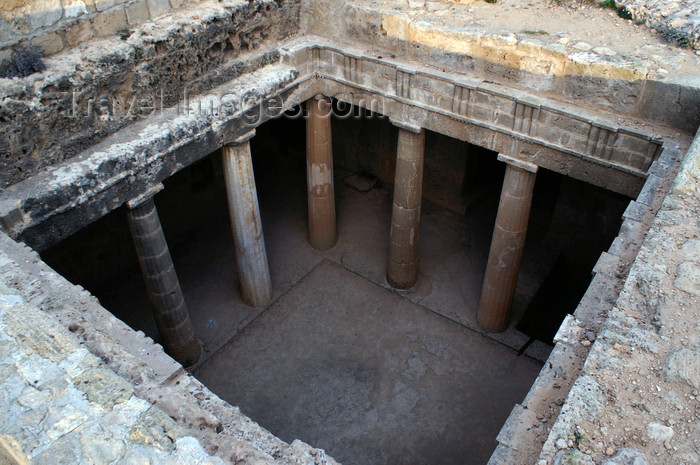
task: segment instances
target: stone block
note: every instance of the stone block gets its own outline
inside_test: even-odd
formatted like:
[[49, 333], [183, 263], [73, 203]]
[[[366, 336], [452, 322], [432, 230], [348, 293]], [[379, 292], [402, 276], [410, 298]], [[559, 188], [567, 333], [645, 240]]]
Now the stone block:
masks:
[[2, 44], [10, 40], [10, 35], [9, 30], [6, 25], [3, 19], [1, 17], [0, 20], [0, 44]]
[[618, 295], [615, 285], [616, 281], [612, 279], [604, 274], [596, 274], [591, 282], [579, 304], [574, 312], [574, 317], [587, 326], [594, 325], [601, 316], [612, 309], [617, 299]]
[[641, 137], [636, 137], [632, 135], [626, 134], [622, 131], [618, 131], [617, 145], [618, 147], [632, 151], [642, 153], [646, 153], [649, 147], [649, 140]]
[[93, 0], [94, 5], [97, 11], [105, 11], [118, 5], [126, 3], [126, 0]]
[[87, 4], [82, 0], [64, 0], [64, 14], [65, 18], [69, 19], [78, 17], [88, 13]]
[[697, 360], [700, 360], [700, 348], [695, 348], [691, 349], [685, 348], [679, 348], [670, 355], [666, 361], [663, 372], [666, 379], [685, 382], [690, 386], [696, 389], [700, 389], [700, 365]]
[[583, 333], [583, 328], [578, 325], [576, 318], [572, 315], [567, 315], [556, 334], [553, 340], [556, 343], [563, 343], [571, 345], [577, 344]]
[[642, 190], [636, 200], [636, 202], [644, 205], [651, 206], [654, 200], [656, 192], [659, 190], [662, 178], [653, 174], [651, 174], [647, 179]]
[[28, 34], [32, 29], [29, 23], [24, 16], [14, 16], [6, 19], [7, 28], [12, 36], [22, 36]]
[[518, 440], [518, 433], [524, 430], [531, 429], [536, 420], [536, 419], [532, 411], [525, 408], [521, 404], [516, 404], [512, 410], [509, 416], [498, 434], [497, 439], [498, 442], [514, 450], [519, 450], [522, 445]]
[[171, 8], [169, 0], [146, 0], [149, 8], [151, 18], [155, 18], [164, 14], [168, 12]]
[[647, 172], [650, 168], [651, 160], [645, 156], [638, 154], [629, 153], [629, 162], [628, 166], [639, 170], [643, 172]]
[[139, 1], [129, 6], [126, 10], [127, 20], [130, 25], [136, 25], [141, 24], [149, 20], [150, 18], [148, 7], [145, 1]]
[[[631, 155], [628, 151], [615, 147], [613, 147], [609, 154], [608, 159], [614, 163], [625, 166], [630, 166]], [[594, 156], [605, 159], [608, 148], [602, 148], [602, 153], [598, 154], [598, 150], [596, 150], [596, 154]]]
[[667, 176], [670, 172], [672, 168], [672, 164], [671, 164], [659, 159], [653, 162], [650, 168], [650, 172], [655, 175], [663, 178]]
[[[680, 264], [678, 268], [678, 276], [674, 283], [675, 287], [694, 295], [700, 295], [700, 272], [699, 274], [700, 268], [696, 263], [686, 262]], [[698, 364], [698, 370], [700, 373], [700, 364]], [[700, 384], [696, 387], [700, 388]], [[700, 376], [699, 379], [698, 383], [700, 383]]]
[[55, 32], [37, 37], [36, 37], [31, 41], [33, 45], [39, 46], [47, 55], [51, 55], [59, 52], [64, 49], [64, 44], [62, 39], [60, 35]]
[[100, 13], [92, 22], [95, 30], [98, 36], [103, 37], [114, 35], [120, 30], [127, 27], [126, 15], [124, 10], [117, 10], [113, 11]]
[[68, 47], [74, 47], [81, 43], [83, 43], [92, 38], [96, 35], [91, 22], [86, 19], [75, 24], [66, 30], [64, 34], [64, 41]]
[[623, 214], [623, 218], [627, 219], [627, 218], [631, 219], [635, 221], [641, 222], [648, 209], [646, 205], [639, 203], [635, 201], [631, 201]]
[[620, 260], [617, 256], [610, 254], [606, 252], [602, 252], [592, 271], [594, 275], [595, 274], [602, 274], [609, 277], [615, 277], [619, 264]]
[[40, 2], [30, 2], [25, 6], [26, 17], [32, 29], [36, 29], [44, 27], [48, 27], [60, 20], [63, 15], [63, 7], [60, 0], [43, 0]]
[[512, 465], [515, 463], [512, 458], [513, 450], [503, 444], [499, 444], [491, 456], [487, 465]]

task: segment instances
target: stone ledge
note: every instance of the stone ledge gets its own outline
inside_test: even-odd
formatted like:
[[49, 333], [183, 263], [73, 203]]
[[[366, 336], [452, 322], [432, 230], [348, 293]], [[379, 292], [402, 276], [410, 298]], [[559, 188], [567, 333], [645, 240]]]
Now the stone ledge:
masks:
[[88, 352], [66, 328], [62, 327], [57, 319], [27, 304], [0, 277], [0, 358], [3, 374], [0, 388], [4, 394], [4, 421], [0, 421], [0, 433], [13, 439], [31, 463], [70, 462], [98, 463], [126, 460], [139, 460], [160, 463], [167, 459], [178, 464], [223, 465], [223, 461], [206, 453], [197, 441], [158, 408], [135, 396], [133, 386], [107, 368], [103, 361]]
[[[218, 108], [222, 114], [183, 114], [178, 106], [137, 122], [101, 142], [63, 165], [9, 187], [0, 195], [0, 215], [4, 229], [15, 237], [21, 237], [40, 250], [117, 207], [181, 168], [217, 149], [248, 126], [242, 100], [251, 97], [245, 104], [263, 110], [264, 115], [253, 122], [253, 127], [280, 113], [269, 112], [274, 99], [279, 110], [300, 103], [312, 90], [343, 98], [347, 77], [365, 84], [347, 83], [368, 92], [365, 104], [381, 99], [381, 111], [388, 116], [487, 147], [520, 159], [615, 191], [633, 195], [639, 191], [644, 174], [638, 169], [605, 159], [606, 150], [597, 151], [596, 147], [613, 147], [600, 140], [602, 131], [614, 131], [636, 141], [625, 153], [636, 154], [648, 168], [656, 154], [660, 143], [652, 137], [596, 119], [588, 119], [571, 113], [554, 102], [514, 90], [512, 97], [505, 87], [477, 81], [471, 89], [468, 82], [453, 74], [432, 72], [425, 68], [415, 67], [406, 87], [410, 99], [396, 95], [396, 77], [402, 65], [399, 61], [364, 58], [351, 49], [343, 52], [332, 42], [308, 38], [286, 42], [282, 54], [282, 63], [265, 67], [216, 88], [211, 94], [191, 99], [189, 108]], [[538, 112], [550, 112], [548, 118], [560, 126], [551, 140], [541, 133], [546, 123], [532, 121], [525, 126], [525, 115], [535, 115], [522, 106], [538, 101]], [[470, 89], [467, 116], [453, 113], [456, 88]], [[426, 80], [425, 88], [435, 89], [433, 95], [410, 83], [414, 80]]]

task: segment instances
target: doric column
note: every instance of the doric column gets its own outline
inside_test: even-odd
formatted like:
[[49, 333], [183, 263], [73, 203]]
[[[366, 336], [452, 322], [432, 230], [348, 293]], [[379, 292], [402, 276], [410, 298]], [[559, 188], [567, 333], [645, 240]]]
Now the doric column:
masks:
[[127, 203], [129, 223], [140, 265], [154, 313], [155, 318], [165, 351], [185, 367], [190, 366], [197, 362], [201, 354], [201, 347], [196, 338], [177, 276], [161, 226], [158, 214], [152, 197], [164, 187], [159, 183], [146, 194]]
[[272, 295], [272, 289], [254, 177], [249, 141], [255, 134], [254, 130], [223, 147], [223, 161], [230, 217], [234, 241], [237, 266], [242, 299], [250, 306], [263, 306], [270, 302]]
[[477, 322], [482, 329], [491, 332], [504, 331], [508, 324], [508, 316], [516, 285], [520, 263], [525, 242], [537, 169], [536, 165], [498, 154], [498, 160], [507, 163], [498, 212], [491, 243], [487, 267], [478, 309]]
[[309, 241], [316, 250], [325, 250], [334, 246], [337, 240], [334, 188], [331, 128], [331, 102], [328, 97], [319, 96], [315, 98], [307, 100], [306, 105], [308, 116], [306, 123], [307, 184], [308, 188], [308, 207]]
[[418, 271], [418, 242], [421, 205], [425, 133], [422, 128], [401, 123], [392, 120], [392, 123], [399, 127], [396, 167], [393, 197], [389, 256], [387, 270], [387, 281], [392, 287], [403, 289], [416, 285]]

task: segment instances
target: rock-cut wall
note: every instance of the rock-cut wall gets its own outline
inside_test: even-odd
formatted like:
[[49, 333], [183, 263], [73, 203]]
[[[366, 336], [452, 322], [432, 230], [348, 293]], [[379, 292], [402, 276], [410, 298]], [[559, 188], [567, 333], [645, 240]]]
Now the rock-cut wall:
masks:
[[111, 36], [167, 13], [172, 9], [201, 1], [199, 0], [3, 0], [0, 4], [0, 58], [8, 55], [11, 47], [18, 43], [38, 45], [48, 54], [53, 54], [99, 37]]
[[[0, 188], [6, 187], [71, 157], [122, 128], [161, 109], [175, 106], [187, 96], [207, 90], [279, 59], [275, 44], [299, 32], [300, 0], [246, 2], [238, 0], [212, 1], [202, 2], [159, 19], [158, 23], [146, 23], [128, 36], [105, 39], [84, 50], [78, 48], [60, 53], [49, 59], [47, 71], [21, 79], [0, 79]], [[260, 49], [260, 57], [252, 63], [243, 63], [237, 58], [249, 51]]]

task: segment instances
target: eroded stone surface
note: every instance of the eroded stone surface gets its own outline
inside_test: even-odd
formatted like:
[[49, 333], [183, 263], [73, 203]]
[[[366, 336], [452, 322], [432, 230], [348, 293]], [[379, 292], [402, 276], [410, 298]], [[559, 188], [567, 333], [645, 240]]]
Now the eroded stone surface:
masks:
[[0, 389], [3, 394], [3, 411], [0, 432], [17, 442], [21, 451], [34, 463], [78, 463], [109, 463], [126, 460], [127, 450], [130, 459], [158, 463], [171, 462], [185, 464], [222, 464], [221, 459], [209, 456], [194, 438], [190, 437], [162, 410], [135, 396], [133, 386], [117, 375], [95, 356], [91, 354], [54, 318], [38, 310], [3, 284], [0, 293], [0, 366], [6, 367]]

